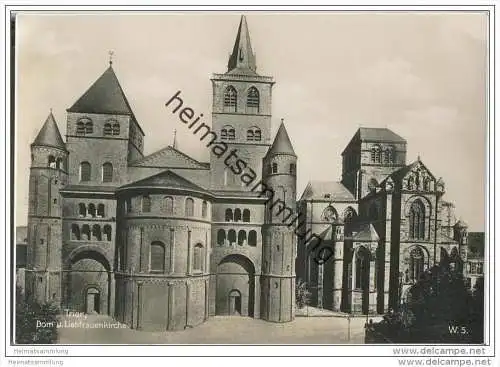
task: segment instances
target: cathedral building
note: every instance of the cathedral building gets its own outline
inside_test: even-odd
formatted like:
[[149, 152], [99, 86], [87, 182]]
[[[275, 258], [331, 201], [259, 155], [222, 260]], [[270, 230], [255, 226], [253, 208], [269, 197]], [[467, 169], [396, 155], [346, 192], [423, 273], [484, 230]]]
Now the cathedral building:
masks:
[[[32, 299], [55, 302], [63, 308], [75, 311], [110, 315], [133, 328], [147, 330], [177, 330], [198, 325], [213, 315], [242, 315], [277, 322], [290, 322], [295, 316], [295, 277], [296, 237], [293, 230], [280, 221], [265, 197], [243, 183], [229, 168], [223, 158], [211, 151], [210, 162], [200, 162], [179, 151], [174, 144], [147, 155], [143, 154], [145, 133], [130, 106], [110, 62], [109, 67], [67, 111], [67, 139], [62, 138], [53, 115], [49, 115], [31, 146], [32, 157], [29, 182], [28, 249], [26, 277], [26, 295]], [[245, 16], [241, 20], [226, 73], [213, 75], [212, 129], [229, 150], [237, 150], [239, 156], [257, 173], [262, 184], [277, 193], [281, 192], [288, 205], [295, 208], [296, 192], [296, 157], [283, 122], [275, 137], [271, 136], [271, 94], [274, 78], [258, 74]]]
[[444, 181], [431, 173], [419, 157], [411, 163], [407, 163], [406, 150], [407, 141], [387, 128], [359, 128], [342, 153], [342, 181], [310, 181], [298, 202], [299, 211], [305, 219], [302, 231], [316, 234], [317, 238], [313, 241], [310, 236], [299, 237], [297, 265], [297, 277], [307, 282], [312, 291], [312, 304], [322, 308], [351, 313], [383, 313], [391, 309], [395, 310], [408, 294], [409, 289], [428, 268], [445, 263], [458, 272], [467, 272], [464, 266], [467, 256], [467, 227], [465, 223], [456, 220], [453, 205], [443, 199], [445, 188]]

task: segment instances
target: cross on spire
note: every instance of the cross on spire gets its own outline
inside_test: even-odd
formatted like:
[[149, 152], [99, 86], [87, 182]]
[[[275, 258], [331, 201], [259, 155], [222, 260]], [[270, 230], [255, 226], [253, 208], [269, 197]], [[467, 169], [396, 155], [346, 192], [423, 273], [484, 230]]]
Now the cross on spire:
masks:
[[113, 59], [114, 51], [110, 50], [109, 52], [108, 50], [109, 60], [109, 65], [111, 66], [113, 63]]

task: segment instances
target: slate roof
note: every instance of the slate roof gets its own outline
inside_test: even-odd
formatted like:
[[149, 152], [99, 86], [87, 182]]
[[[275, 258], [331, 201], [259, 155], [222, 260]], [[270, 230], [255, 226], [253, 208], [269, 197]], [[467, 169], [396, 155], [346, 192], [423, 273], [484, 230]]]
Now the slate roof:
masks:
[[73, 105], [73, 106], [66, 111], [73, 112], [104, 114], [116, 114], [133, 116], [133, 113], [129, 103], [123, 91], [111, 65], [106, 70]]
[[208, 191], [201, 187], [195, 184], [181, 176], [175, 173], [170, 170], [167, 170], [141, 180], [125, 185], [120, 188], [121, 189], [146, 186], [150, 187], [169, 188], [189, 190], [197, 191], [201, 192], [208, 193]]
[[380, 239], [378, 234], [373, 225], [370, 223], [371, 224], [366, 224], [362, 226], [358, 232], [352, 236], [352, 240], [354, 241], [365, 242], [376, 242]]
[[[353, 195], [341, 182], [335, 181], [310, 181], [306, 187], [304, 191], [300, 200], [329, 200], [333, 202], [338, 201], [356, 201]], [[325, 197], [325, 195], [329, 195], [329, 197]]]
[[269, 156], [275, 154], [280, 154], [284, 153], [296, 156], [291, 142], [283, 121], [282, 121], [274, 139], [272, 146], [269, 149], [266, 156]]
[[234, 46], [228, 62], [228, 73], [256, 75], [256, 63], [255, 56], [252, 50], [249, 32], [245, 16], [242, 14]]
[[46, 146], [55, 147], [61, 149], [66, 150], [65, 144], [63, 140], [59, 130], [56, 122], [52, 113], [50, 113], [41, 129], [35, 139], [32, 145], [37, 146]]
[[374, 128], [360, 127], [355, 135], [358, 135], [359, 139], [363, 141], [382, 142], [406, 143], [406, 140], [397, 134], [387, 128]]
[[130, 165], [137, 167], [153, 167], [176, 168], [192, 168], [207, 169], [211, 168], [209, 163], [200, 162], [171, 146], [168, 146], [139, 159]]

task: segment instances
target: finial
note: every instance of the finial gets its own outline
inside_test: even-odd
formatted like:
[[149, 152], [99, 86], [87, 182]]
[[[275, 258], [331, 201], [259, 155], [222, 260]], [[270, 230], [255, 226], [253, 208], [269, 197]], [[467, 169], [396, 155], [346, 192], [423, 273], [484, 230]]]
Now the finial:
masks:
[[417, 158], [417, 159], [420, 163], [421, 160], [420, 155], [418, 155]]
[[174, 129], [173, 132], [173, 142], [172, 146], [175, 150], [177, 145], [176, 138], [176, 129]]
[[109, 60], [109, 65], [111, 66], [113, 63], [113, 59], [114, 51], [110, 50], [109, 52], [108, 50]]
[[283, 125], [284, 121], [284, 118], [281, 118], [281, 122]]
[[50, 110], [50, 114], [52, 114], [53, 110], [52, 107], [48, 110]]

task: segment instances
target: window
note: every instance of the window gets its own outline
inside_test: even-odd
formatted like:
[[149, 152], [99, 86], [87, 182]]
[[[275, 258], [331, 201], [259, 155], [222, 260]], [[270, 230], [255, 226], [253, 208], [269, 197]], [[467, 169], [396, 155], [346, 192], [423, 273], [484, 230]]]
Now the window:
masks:
[[173, 198], [168, 196], [165, 196], [163, 200], [164, 210], [167, 215], [173, 215]]
[[230, 245], [233, 245], [236, 241], [236, 234], [235, 230], [231, 229], [230, 231], [229, 229], [228, 236], [228, 240]]
[[112, 239], [112, 229], [110, 225], [105, 225], [103, 231], [105, 236], [106, 241], [111, 241]]
[[230, 86], [228, 86], [225, 91], [224, 94], [224, 112], [236, 112], [237, 110], [237, 93], [234, 87]]
[[112, 182], [113, 178], [113, 167], [111, 163], [107, 162], [103, 164], [102, 169], [102, 182]]
[[90, 240], [90, 229], [89, 225], [86, 224], [82, 226], [82, 232], [81, 230], [82, 235], [82, 239], [87, 241]]
[[251, 87], [248, 92], [247, 97], [247, 112], [254, 113], [258, 113], [259, 111], [260, 100], [259, 99], [259, 94], [258, 90], [254, 87]]
[[296, 173], [296, 165], [292, 163], [291, 165], [290, 163], [290, 173], [291, 175], [295, 175]]
[[85, 182], [90, 181], [91, 177], [91, 166], [89, 162], [82, 162], [80, 165], [80, 180], [81, 182]]
[[274, 174], [278, 172], [278, 168], [277, 163], [272, 163], [272, 173]]
[[233, 214], [232, 209], [228, 208], [227, 210], [226, 208], [225, 215], [225, 220], [226, 222], [230, 222], [233, 221]]
[[132, 203], [130, 198], [127, 198], [125, 202], [125, 212], [128, 213], [132, 212]]
[[384, 153], [384, 163], [386, 164], [390, 164], [394, 163], [394, 147], [390, 146], [389, 148], [388, 146]]
[[86, 207], [85, 204], [81, 203], [79, 205], [79, 217], [85, 217], [87, 213]]
[[112, 127], [110, 123], [105, 123], [104, 128], [104, 135], [107, 136], [112, 135]]
[[146, 195], [142, 197], [142, 212], [146, 213], [147, 212], [151, 212], [151, 200], [149, 196], [147, 195]]
[[253, 141], [254, 137], [254, 133], [253, 130], [247, 130], [247, 140], [249, 141]]
[[223, 245], [225, 244], [226, 236], [225, 230], [223, 229], [219, 229], [217, 233], [217, 244], [222, 246]]
[[118, 122], [114, 122], [112, 126], [112, 134], [115, 135], [119, 135], [120, 133], [120, 124]]
[[355, 277], [355, 288], [358, 289], [363, 290], [367, 289], [368, 285], [369, 267], [369, 255], [367, 251], [364, 247], [360, 247], [356, 254], [356, 261], [355, 268], [356, 266]]
[[91, 204], [88, 205], [88, 213], [87, 213], [89, 217], [95, 218], [96, 216], [96, 209], [95, 205], [91, 203]]
[[261, 141], [261, 130], [259, 129], [255, 130], [254, 131], [254, 141]]
[[204, 267], [203, 265], [204, 261], [204, 256], [203, 245], [199, 243], [195, 245], [193, 253], [193, 270], [196, 271], [203, 271]]
[[102, 241], [101, 229], [99, 225], [95, 224], [92, 228], [92, 239], [96, 241]]
[[375, 163], [381, 163], [381, 152], [382, 154], [381, 148], [379, 145], [375, 145], [371, 150], [371, 161]]
[[419, 280], [420, 276], [423, 272], [424, 268], [424, 253], [420, 247], [416, 247], [411, 250], [410, 254], [409, 269], [410, 281], [415, 282]]
[[221, 140], [227, 140], [228, 136], [227, 129], [222, 129], [221, 132]]
[[427, 177], [427, 178], [424, 179], [423, 183], [423, 187], [424, 191], [430, 191], [431, 183], [431, 179]]
[[88, 120], [85, 123], [85, 134], [92, 134], [93, 132], [93, 125], [92, 121]]
[[76, 224], [72, 224], [71, 229], [71, 236], [72, 240], [80, 240], [80, 230], [78, 225]]
[[248, 209], [244, 209], [243, 212], [243, 222], [250, 222], [250, 210]]
[[257, 242], [257, 232], [254, 230], [250, 230], [248, 236], [248, 245], [251, 246], [256, 246]]
[[56, 168], [56, 161], [54, 156], [50, 155], [49, 154], [48, 161], [48, 167], [52, 168]]
[[102, 218], [105, 216], [105, 209], [104, 204], [98, 204], [97, 211], [97, 217]]
[[187, 198], [185, 202], [185, 214], [187, 217], [191, 217], [194, 216], [194, 200], [191, 198]]
[[240, 246], [245, 244], [247, 237], [246, 232], [244, 230], [240, 230], [238, 233], [238, 245], [240, 245]]
[[235, 140], [235, 130], [232, 128], [228, 130], [228, 140]]
[[250, 141], [261, 141], [261, 130], [258, 128], [255, 127], [248, 130], [247, 131], [247, 140]]
[[205, 218], [207, 217], [207, 206], [208, 206], [206, 201], [203, 201], [202, 204], [202, 217]]
[[421, 240], [425, 239], [425, 209], [424, 205], [421, 200], [416, 199], [411, 205], [409, 216], [409, 237], [412, 239], [417, 239]]
[[151, 243], [150, 248], [150, 272], [165, 272], [165, 248], [164, 243], [157, 241]]
[[77, 124], [76, 134], [79, 135], [85, 135], [85, 126], [84, 122], [80, 121]]
[[237, 222], [241, 221], [242, 217], [242, 214], [240, 209], [238, 208], [237, 207], [234, 211], [234, 221]]
[[61, 158], [57, 158], [56, 163], [56, 168], [59, 169], [63, 169], [64, 171], [63, 159]]

